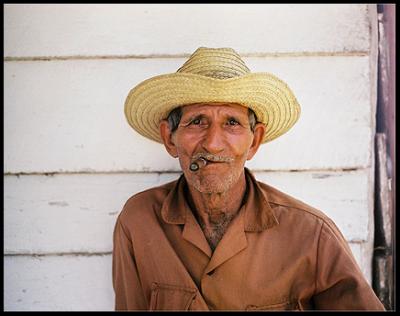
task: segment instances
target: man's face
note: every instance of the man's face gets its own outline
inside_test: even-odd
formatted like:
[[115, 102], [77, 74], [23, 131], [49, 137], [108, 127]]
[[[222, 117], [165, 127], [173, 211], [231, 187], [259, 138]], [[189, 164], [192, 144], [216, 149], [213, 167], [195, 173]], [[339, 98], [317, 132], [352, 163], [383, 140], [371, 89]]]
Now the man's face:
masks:
[[[205, 104], [195, 104], [187, 105], [182, 108], [182, 116], [178, 128], [170, 137], [172, 145], [172, 152], [168, 150], [173, 156], [178, 156], [182, 170], [188, 183], [202, 193], [223, 193], [236, 184], [243, 173], [246, 160], [251, 159], [257, 150], [260, 142], [255, 139], [255, 134], [263, 136], [265, 131], [264, 125], [257, 123], [254, 135], [251, 130], [249, 122], [248, 109], [237, 104], [209, 103]], [[197, 155], [204, 155], [207, 159], [207, 165], [195, 172], [191, 171], [189, 167]]]

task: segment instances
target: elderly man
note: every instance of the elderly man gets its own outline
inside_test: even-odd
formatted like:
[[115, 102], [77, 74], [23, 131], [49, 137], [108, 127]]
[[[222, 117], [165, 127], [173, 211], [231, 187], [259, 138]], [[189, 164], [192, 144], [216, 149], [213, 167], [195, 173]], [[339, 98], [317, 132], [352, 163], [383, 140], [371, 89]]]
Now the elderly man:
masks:
[[261, 144], [275, 139], [290, 129], [299, 118], [300, 108], [294, 95], [285, 83], [269, 73], [251, 73], [237, 53], [231, 49], [199, 48], [177, 72], [148, 79], [131, 90], [125, 102], [125, 114], [130, 125], [143, 136], [162, 143], [171, 156], [179, 159], [183, 174], [178, 180], [137, 194], [128, 200], [119, 216], [114, 230], [113, 279], [117, 310], [383, 310], [382, 305], [363, 276], [344, 238], [333, 222], [323, 213], [257, 180], [245, 166], [245, 162], [253, 157]]

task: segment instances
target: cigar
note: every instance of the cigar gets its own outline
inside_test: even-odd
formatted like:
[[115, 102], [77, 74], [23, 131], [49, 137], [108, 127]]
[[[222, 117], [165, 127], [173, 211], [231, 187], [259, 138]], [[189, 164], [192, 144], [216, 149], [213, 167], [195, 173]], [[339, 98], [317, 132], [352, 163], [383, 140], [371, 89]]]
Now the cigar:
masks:
[[204, 158], [201, 157], [191, 163], [189, 169], [194, 172], [198, 171], [199, 169], [205, 167], [207, 163], [207, 160]]

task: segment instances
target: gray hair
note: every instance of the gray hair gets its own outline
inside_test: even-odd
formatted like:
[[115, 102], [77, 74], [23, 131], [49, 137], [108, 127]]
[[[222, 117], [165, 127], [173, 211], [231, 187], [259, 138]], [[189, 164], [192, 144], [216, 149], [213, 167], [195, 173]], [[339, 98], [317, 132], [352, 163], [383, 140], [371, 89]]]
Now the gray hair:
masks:
[[[182, 115], [182, 109], [181, 107], [177, 107], [170, 112], [167, 118], [169, 125], [169, 127], [172, 133], [178, 128]], [[254, 111], [249, 108], [248, 109], [248, 113], [250, 128], [253, 133], [254, 129], [257, 122], [257, 119], [255, 114]]]

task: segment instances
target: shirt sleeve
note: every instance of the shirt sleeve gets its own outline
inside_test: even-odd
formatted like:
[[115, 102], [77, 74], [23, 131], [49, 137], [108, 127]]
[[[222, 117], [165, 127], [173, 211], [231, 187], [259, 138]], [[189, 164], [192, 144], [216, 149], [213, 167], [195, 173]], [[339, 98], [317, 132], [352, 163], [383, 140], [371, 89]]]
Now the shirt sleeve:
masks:
[[377, 297], [373, 290], [364, 277], [345, 239], [339, 230], [333, 222], [329, 221], [323, 223], [318, 244], [317, 257], [316, 286], [316, 294], [313, 298], [315, 309], [324, 310], [384, 310], [384, 306]]
[[114, 230], [113, 239], [112, 277], [115, 294], [115, 310], [147, 310], [147, 303], [143, 292], [138, 274], [134, 252], [131, 239], [129, 234], [127, 234], [121, 222], [121, 214], [117, 220]]

